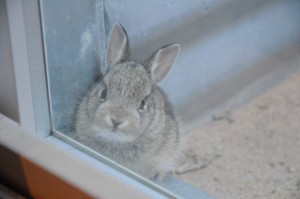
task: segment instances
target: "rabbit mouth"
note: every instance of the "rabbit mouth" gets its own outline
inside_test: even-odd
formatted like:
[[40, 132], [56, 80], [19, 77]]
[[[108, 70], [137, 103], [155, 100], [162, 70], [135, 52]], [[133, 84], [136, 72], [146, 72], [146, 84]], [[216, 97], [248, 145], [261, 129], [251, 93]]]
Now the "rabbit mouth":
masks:
[[123, 134], [123, 132], [117, 127], [111, 127], [110, 129], [111, 133], [116, 134]]
[[97, 126], [94, 126], [93, 128], [96, 133], [94, 135], [98, 140], [99, 138], [109, 142], [128, 142], [134, 140], [135, 138], [134, 136], [128, 133], [126, 133], [127, 131], [117, 128], [112, 127], [110, 126], [106, 126], [105, 128]]
[[100, 132], [98, 135], [98, 136], [107, 141], [112, 142], [128, 142], [133, 140], [134, 138], [131, 136], [127, 135], [123, 132], [117, 129], [115, 130], [110, 129], [110, 130]]

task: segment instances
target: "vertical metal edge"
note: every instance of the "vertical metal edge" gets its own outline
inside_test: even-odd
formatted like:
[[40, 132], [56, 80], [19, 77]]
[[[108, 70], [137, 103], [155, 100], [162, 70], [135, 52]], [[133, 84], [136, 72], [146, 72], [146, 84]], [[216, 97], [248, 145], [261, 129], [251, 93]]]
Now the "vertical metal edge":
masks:
[[99, 61], [100, 66], [100, 70], [102, 74], [104, 74], [106, 70], [106, 62], [105, 58], [106, 54], [106, 39], [105, 22], [104, 13], [105, 11], [104, 2], [103, 0], [99, 0], [97, 3], [97, 7], [98, 13], [97, 11], [98, 17], [98, 22], [99, 26], [98, 28], [100, 35], [99, 33], [100, 41], [99, 45], [100, 53], [100, 63]]
[[42, 10], [43, 4], [43, 0], [39, 0], [39, 10], [40, 20], [41, 32], [43, 48], [44, 59], [45, 69], [45, 73], [47, 89], [48, 107], [49, 113], [49, 117], [51, 132], [52, 134], [52, 129], [54, 129], [53, 116], [53, 112], [51, 106], [52, 108], [52, 103], [50, 95], [50, 90], [51, 85], [49, 81], [50, 81], [49, 75], [49, 71], [47, 66], [48, 62], [47, 50], [46, 46], [45, 35], [44, 35], [46, 31], [45, 30], [43, 19], [43, 8]]

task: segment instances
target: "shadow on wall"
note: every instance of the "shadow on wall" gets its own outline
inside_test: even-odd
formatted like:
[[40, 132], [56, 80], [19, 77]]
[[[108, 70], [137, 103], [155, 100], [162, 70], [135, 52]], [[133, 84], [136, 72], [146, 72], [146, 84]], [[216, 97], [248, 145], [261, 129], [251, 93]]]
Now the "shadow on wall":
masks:
[[[256, 60], [252, 65], [246, 65], [246, 67], [240, 66], [245, 69], [240, 73], [233, 76], [216, 85], [212, 85], [208, 92], [199, 92], [192, 98], [184, 103], [179, 111], [179, 112], [184, 123], [196, 126], [198, 122], [205, 119], [203, 118], [209, 116], [215, 111], [221, 111], [237, 107], [243, 104], [248, 100], [254, 97], [278, 82], [288, 75], [296, 70], [300, 69], [300, 38], [296, 42], [287, 44], [281, 48], [277, 49], [273, 52], [268, 54], [260, 60]], [[185, 128], [189, 130], [189, 126]], [[223, 110], [216, 110], [219, 108]]]
[[174, 26], [169, 22], [165, 24], [161, 24], [155, 28], [155, 30], [138, 42], [136, 46], [132, 46], [132, 54], [136, 61], [142, 61], [147, 58], [147, 56], [153, 53], [155, 49], [159, 48], [162, 46], [172, 43], [179, 43], [183, 48], [187, 48], [196, 41], [203, 40], [203, 41], [215, 34], [221, 33], [221, 29], [237, 23], [264, 9], [272, 4], [278, 3], [282, 3], [282, 0], [263, 0], [265, 1], [257, 0], [248, 1], [240, 0], [232, 0], [228, 1], [224, 1], [218, 4], [218, 6], [210, 8], [211, 7], [201, 5], [193, 10], [177, 19], [173, 19], [172, 21], [176, 21], [176, 26]]

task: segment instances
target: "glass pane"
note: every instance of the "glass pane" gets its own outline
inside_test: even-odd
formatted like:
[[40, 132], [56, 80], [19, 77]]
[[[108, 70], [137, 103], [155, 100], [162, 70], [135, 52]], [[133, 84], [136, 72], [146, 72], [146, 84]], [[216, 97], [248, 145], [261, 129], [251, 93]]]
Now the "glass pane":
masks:
[[[54, 1], [42, 1], [41, 6], [51, 104], [53, 129], [71, 137], [74, 135], [74, 120], [76, 111], [84, 96], [88, 92], [102, 70], [104, 75], [107, 70], [105, 56], [109, 35], [116, 22], [120, 23], [125, 29], [130, 43], [132, 60], [137, 62], [142, 63], [157, 50], [166, 45], [177, 43], [181, 45], [180, 53], [169, 73], [159, 85], [166, 93], [176, 113], [177, 118], [181, 121], [181, 131], [187, 141], [188, 145], [184, 152], [182, 165], [176, 168], [176, 176], [213, 195], [220, 196], [227, 193], [222, 192], [224, 183], [232, 181], [232, 176], [221, 177], [227, 169], [231, 168], [230, 173], [239, 166], [221, 163], [230, 158], [226, 152], [237, 152], [237, 156], [249, 161], [241, 152], [243, 146], [239, 146], [233, 151], [235, 136], [240, 135], [239, 139], [244, 139], [238, 131], [234, 136], [224, 137], [221, 127], [213, 136], [207, 134], [213, 127], [218, 129], [219, 121], [226, 122], [233, 127], [238, 125], [231, 116], [232, 110], [240, 106], [289, 73], [299, 67], [300, 39], [300, 6], [299, 1], [293, 0], [239, 1], [235, 0], [221, 1], [206, 1], [192, 0], [188, 2], [176, 0], [168, 1], [115, 0], [65, 1]], [[93, 104], [99, 104], [101, 100], [105, 101], [110, 92], [109, 82], [104, 82], [89, 93], [91, 97], [98, 96], [98, 101]], [[117, 127], [124, 123], [111, 117], [103, 117], [98, 123], [105, 122]], [[139, 99], [139, 109], [149, 108], [146, 99]], [[115, 57], [122, 55], [118, 61], [127, 58], [127, 54], [117, 53]], [[131, 81], [123, 81], [124, 77], [120, 75], [120, 81], [131, 86]], [[117, 44], [127, 44], [121, 39], [120, 32]], [[152, 76], [157, 70], [147, 70]], [[95, 139], [91, 139], [90, 145], [94, 146]], [[248, 174], [249, 179], [252, 179], [255, 174]], [[247, 117], [239, 123], [248, 122]], [[204, 128], [190, 133], [198, 127]], [[238, 194], [229, 196], [236, 199]], [[241, 189], [232, 192], [240, 193]], [[111, 137], [117, 141], [119, 137]], [[219, 188], [213, 190], [212, 185]], [[210, 127], [205, 128], [209, 121]], [[268, 109], [264, 105], [261, 109]], [[211, 174], [206, 176], [207, 170]], [[98, 151], [97, 146], [92, 148]], [[239, 159], [235, 158], [236, 165]], [[125, 108], [130, 107], [129, 102]], [[246, 187], [248, 182], [243, 182]]]
[[85, 93], [92, 83], [96, 75], [100, 73], [100, 66], [103, 61], [104, 49], [105, 42], [104, 33], [103, 5], [101, 0], [95, 0], [83, 1], [79, 0], [67, 1], [53, 0], [55, 1], [42, 1], [41, 4], [42, 19], [45, 44], [47, 68], [48, 72], [52, 117], [52, 124], [54, 129], [66, 133], [70, 129], [70, 125], [74, 112], [74, 108], [80, 99], [80, 95]]

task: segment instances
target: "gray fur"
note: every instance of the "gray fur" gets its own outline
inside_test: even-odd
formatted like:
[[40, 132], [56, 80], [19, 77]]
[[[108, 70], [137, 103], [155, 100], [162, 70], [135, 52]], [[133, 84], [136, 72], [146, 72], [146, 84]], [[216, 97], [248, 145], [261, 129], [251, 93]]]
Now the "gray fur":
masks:
[[180, 46], [178, 44], [174, 44], [165, 47], [158, 50], [150, 57], [144, 62], [145, 69], [151, 74], [151, 77], [154, 84], [158, 84], [167, 74], [171, 68], [176, 58], [179, 51]]
[[[155, 53], [145, 62], [147, 66], [129, 61], [125, 57], [130, 54], [128, 40], [125, 32], [121, 26], [117, 24], [112, 31], [108, 48], [110, 52], [108, 52], [110, 63], [107, 74], [97, 83], [96, 83], [82, 100], [77, 110], [75, 125], [75, 131], [78, 140], [98, 152], [108, 157], [126, 167], [148, 178], [156, 176], [162, 178], [166, 172], [173, 170], [179, 157], [181, 140], [177, 122], [171, 105], [162, 91], [156, 84], [165, 77], [174, 62], [178, 52], [179, 45], [174, 45], [163, 48]], [[113, 41], [115, 37], [119, 40], [128, 45], [118, 46]], [[101, 99], [101, 94], [104, 89], [107, 89], [106, 99]], [[118, 55], [123, 54], [115, 60], [109, 55], [113, 54]], [[145, 103], [144, 109], [140, 109], [143, 99]], [[114, 128], [114, 122], [120, 125]], [[150, 67], [155, 67], [155, 73]], [[118, 31], [118, 35], [113, 33]], [[157, 52], [161, 53], [157, 57]]]
[[125, 62], [130, 60], [130, 49], [129, 42], [127, 38], [126, 33], [120, 24], [115, 24], [113, 29], [110, 35], [109, 41], [106, 53], [106, 60], [108, 65], [113, 65], [118, 63]]

